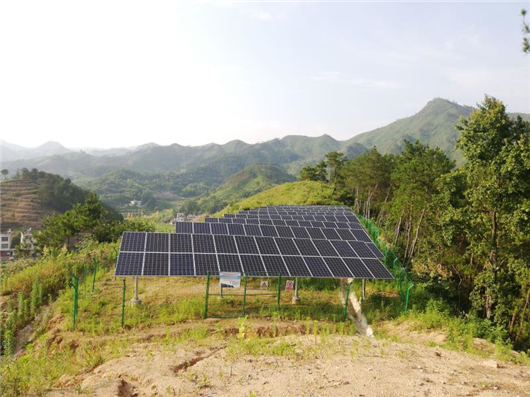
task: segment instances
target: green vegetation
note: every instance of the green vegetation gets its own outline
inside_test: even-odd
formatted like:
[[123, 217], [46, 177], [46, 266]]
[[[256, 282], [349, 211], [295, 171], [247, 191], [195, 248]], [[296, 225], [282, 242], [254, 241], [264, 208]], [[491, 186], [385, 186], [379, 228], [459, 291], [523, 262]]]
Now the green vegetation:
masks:
[[311, 204], [334, 205], [339, 204], [335, 196], [335, 188], [327, 183], [311, 181], [300, 181], [298, 182], [286, 183], [260, 193], [233, 205], [228, 206], [217, 214], [218, 215], [229, 212], [235, 212], [244, 209], [254, 208], [260, 206], [284, 204]]
[[203, 195], [195, 199], [186, 201], [179, 211], [190, 214], [214, 213], [231, 203], [236, 202], [270, 188], [276, 185], [286, 182], [295, 181], [294, 177], [286, 173], [281, 167], [269, 164], [257, 164], [248, 167], [230, 177], [224, 184], [210, 192]]

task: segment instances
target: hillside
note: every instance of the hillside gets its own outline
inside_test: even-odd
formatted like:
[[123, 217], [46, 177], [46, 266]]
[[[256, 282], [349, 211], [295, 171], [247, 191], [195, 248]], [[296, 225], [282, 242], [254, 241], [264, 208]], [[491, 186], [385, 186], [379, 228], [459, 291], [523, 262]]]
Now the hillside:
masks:
[[13, 180], [0, 183], [1, 200], [0, 221], [3, 230], [11, 229], [16, 230], [20, 230], [29, 228], [36, 229], [40, 229], [40, 223], [44, 217], [57, 212], [54, 209], [42, 204], [38, 197], [38, 190], [39, 186], [38, 182], [18, 180]]
[[285, 183], [267, 190], [234, 204], [228, 206], [216, 215], [221, 215], [225, 213], [235, 212], [239, 210], [269, 205], [292, 204], [304, 205], [307, 204], [333, 205], [340, 204], [333, 199], [334, 189], [332, 185], [323, 182], [305, 181], [299, 181], [297, 182]]
[[200, 213], [214, 213], [227, 205], [244, 199], [282, 183], [295, 181], [295, 178], [280, 167], [272, 164], [256, 164], [248, 167], [228, 178], [224, 184], [210, 192], [201, 196], [196, 200]]
[[[28, 228], [39, 229], [42, 220], [46, 215], [65, 212], [78, 203], [83, 203], [88, 192], [74, 184], [69, 180], [59, 176], [39, 171], [29, 171], [24, 169], [16, 179], [1, 181], [0, 186], [1, 199], [0, 208], [0, 223], [3, 230], [7, 229], [20, 230]], [[107, 206], [106, 210], [114, 217], [120, 217], [113, 208]]]

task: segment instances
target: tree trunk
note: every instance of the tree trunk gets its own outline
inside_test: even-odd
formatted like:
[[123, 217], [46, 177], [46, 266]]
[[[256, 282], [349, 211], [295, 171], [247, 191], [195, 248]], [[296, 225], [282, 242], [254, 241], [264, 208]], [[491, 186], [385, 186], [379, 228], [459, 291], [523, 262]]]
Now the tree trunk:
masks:
[[402, 214], [399, 219], [398, 222], [396, 229], [396, 234], [393, 246], [397, 245], [397, 242], [399, 237], [401, 226], [403, 214], [403, 211]]
[[421, 228], [422, 221], [424, 217], [426, 211], [426, 207], [424, 207], [420, 216], [420, 218], [417, 226], [415, 235], [410, 251], [409, 258], [412, 258], [414, 254], [415, 248], [418, 240], [420, 228]]
[[519, 337], [523, 327], [525, 314], [527, 309], [530, 302], [530, 288], [529, 291], [527, 295], [525, 304], [522, 311], [520, 318], [521, 318], [519, 326], [516, 337], [515, 336], [515, 341], [518, 341]]

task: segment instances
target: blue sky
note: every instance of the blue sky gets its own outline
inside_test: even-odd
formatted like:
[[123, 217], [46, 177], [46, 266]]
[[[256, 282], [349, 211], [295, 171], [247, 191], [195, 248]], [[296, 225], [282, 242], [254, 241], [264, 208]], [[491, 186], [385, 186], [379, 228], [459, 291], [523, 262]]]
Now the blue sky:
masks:
[[341, 3], [321, 2], [317, 3], [151, 2], [109, 0], [85, 2], [58, 1], [36, 2], [4, 2], [0, 7], [0, 51], [5, 59], [0, 64], [0, 121], [2, 139], [27, 146], [36, 146], [48, 140], [56, 140], [69, 147], [105, 147], [128, 146], [146, 143], [197, 145], [211, 142], [224, 143], [233, 139], [256, 142], [292, 134], [316, 136], [326, 134], [342, 140], [416, 113], [432, 98], [440, 97], [473, 106], [487, 94], [498, 97], [514, 112], [530, 112], [530, 58], [521, 52], [522, 41], [520, 11], [527, 3]]

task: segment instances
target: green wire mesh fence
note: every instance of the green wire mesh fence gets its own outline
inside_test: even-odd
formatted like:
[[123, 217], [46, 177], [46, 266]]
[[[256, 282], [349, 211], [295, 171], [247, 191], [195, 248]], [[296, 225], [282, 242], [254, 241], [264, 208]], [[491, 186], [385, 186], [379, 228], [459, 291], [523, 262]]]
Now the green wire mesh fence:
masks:
[[383, 242], [379, 240], [380, 230], [370, 219], [360, 215], [358, 217], [361, 222], [368, 232], [370, 236], [378, 247], [384, 254], [384, 264], [392, 273], [402, 301], [405, 313], [408, 311], [410, 291], [413, 286], [413, 282], [398, 258], [394, 251]]

